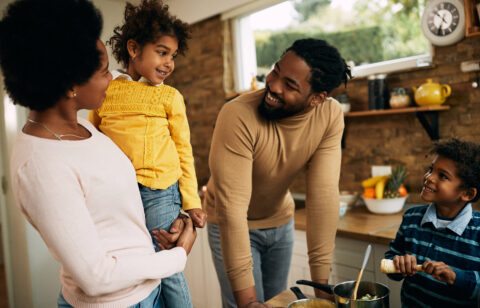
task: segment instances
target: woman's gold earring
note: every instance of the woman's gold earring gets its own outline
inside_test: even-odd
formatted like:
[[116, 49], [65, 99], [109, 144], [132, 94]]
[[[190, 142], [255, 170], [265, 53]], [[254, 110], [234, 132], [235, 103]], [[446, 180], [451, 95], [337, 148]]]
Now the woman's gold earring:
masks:
[[76, 92], [73, 92], [73, 97], [76, 97], [77, 96]]

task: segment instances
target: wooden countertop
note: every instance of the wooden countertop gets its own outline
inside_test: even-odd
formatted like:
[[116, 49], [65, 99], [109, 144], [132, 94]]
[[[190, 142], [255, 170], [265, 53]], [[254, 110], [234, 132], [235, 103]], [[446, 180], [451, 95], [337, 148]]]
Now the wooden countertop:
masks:
[[[288, 290], [284, 290], [284, 291], [267, 301], [266, 303], [270, 304], [272, 307], [277, 308], [283, 308], [287, 307], [290, 303], [296, 300], [297, 300], [297, 298], [292, 291]], [[312, 295], [304, 294], [308, 298], [314, 298]]]
[[289, 303], [293, 302], [293, 301], [297, 300], [297, 299], [293, 292], [289, 290], [286, 290], [267, 301], [266, 303], [270, 304], [273, 307], [287, 307]]
[[[349, 208], [344, 216], [340, 218], [337, 231], [337, 236], [354, 239], [366, 241], [373, 243], [385, 244], [388, 245], [395, 237], [401, 222], [404, 211], [398, 213], [385, 215], [374, 214], [368, 211], [365, 206], [358, 206], [353, 208]], [[304, 208], [295, 211], [295, 228], [298, 230], [306, 230], [306, 214]]]

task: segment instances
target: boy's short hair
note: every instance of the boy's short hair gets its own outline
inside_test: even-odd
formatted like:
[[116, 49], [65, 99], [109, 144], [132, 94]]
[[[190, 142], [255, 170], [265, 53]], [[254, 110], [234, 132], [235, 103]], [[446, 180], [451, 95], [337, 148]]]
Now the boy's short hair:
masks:
[[451, 138], [451, 139], [435, 142], [433, 147], [429, 153], [432, 154], [437, 154], [441, 156], [452, 160], [457, 168], [458, 172], [457, 176], [462, 179], [462, 188], [477, 188], [477, 193], [475, 197], [471, 202], [477, 201], [480, 197], [480, 145], [476, 143], [467, 141], [463, 141], [456, 138]]
[[162, 0], [143, 0], [137, 7], [127, 1], [124, 14], [124, 24], [120, 26], [115, 27], [113, 36], [109, 39], [107, 43], [112, 46], [112, 53], [116, 60], [126, 67], [128, 66], [130, 56], [127, 49], [127, 41], [133, 39], [142, 47], [149, 43], [153, 43], [162, 36], [169, 35], [176, 37], [178, 41], [178, 53], [183, 54], [188, 48], [187, 41], [190, 37], [190, 26], [168, 12], [168, 5], [163, 4]]
[[9, 4], [0, 23], [0, 64], [3, 71], [5, 87], [8, 94], [14, 102], [32, 110], [41, 111], [51, 108], [76, 85], [81, 85], [88, 81], [101, 64], [99, 51], [97, 45], [101, 32], [103, 23], [101, 14], [89, 0], [50, 0], [46, 1], [30, 0], [21, 0]]

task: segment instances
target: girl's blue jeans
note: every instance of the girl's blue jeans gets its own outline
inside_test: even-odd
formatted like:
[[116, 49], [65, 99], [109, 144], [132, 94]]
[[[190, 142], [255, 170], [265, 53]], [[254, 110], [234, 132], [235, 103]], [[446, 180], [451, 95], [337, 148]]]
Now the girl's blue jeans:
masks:
[[[153, 236], [152, 230], [161, 229], [169, 231], [172, 224], [179, 215], [182, 203], [178, 182], [165, 189], [153, 189], [139, 184], [140, 192], [144, 208], [147, 228], [152, 236], [152, 241], [156, 251], [160, 251]], [[161, 291], [161, 298], [165, 307], [172, 308], [186, 308], [193, 307], [191, 301], [190, 293], [188, 287], [185, 277], [183, 273], [178, 273], [166, 278], [162, 279], [160, 287]], [[165, 266], [160, 264], [157, 266]]]
[[[128, 307], [129, 308], [164, 308], [164, 307], [161, 301], [160, 294], [160, 286], [159, 286], [153, 290], [149, 296], [140, 302], [135, 305]], [[58, 308], [73, 308], [64, 298], [62, 294], [62, 292], [60, 292], [59, 299], [58, 297], [57, 304]]]

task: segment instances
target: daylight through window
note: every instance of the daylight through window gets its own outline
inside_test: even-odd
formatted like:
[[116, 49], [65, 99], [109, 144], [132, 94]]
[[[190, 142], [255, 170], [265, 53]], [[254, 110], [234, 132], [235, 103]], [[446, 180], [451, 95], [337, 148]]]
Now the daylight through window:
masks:
[[428, 65], [431, 60], [429, 43], [422, 33], [421, 26], [421, 17], [425, 4], [425, 0], [289, 0], [259, 11], [236, 18], [234, 26], [236, 45], [238, 85], [239, 90], [249, 89], [252, 78], [257, 76], [260, 81], [270, 70], [275, 61], [279, 59], [283, 51], [297, 39], [309, 37], [324, 39], [339, 49], [342, 55], [350, 64], [356, 77], [414, 67]]

